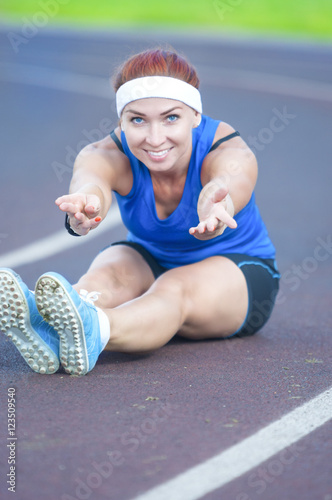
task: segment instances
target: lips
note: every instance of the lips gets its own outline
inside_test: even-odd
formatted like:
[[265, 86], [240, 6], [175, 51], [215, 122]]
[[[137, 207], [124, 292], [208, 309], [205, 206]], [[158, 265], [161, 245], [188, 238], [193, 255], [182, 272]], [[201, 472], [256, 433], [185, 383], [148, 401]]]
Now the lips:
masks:
[[164, 150], [158, 151], [152, 151], [146, 150], [147, 154], [151, 157], [149, 158], [158, 159], [162, 159], [167, 156], [167, 155], [172, 148], [169, 148]]

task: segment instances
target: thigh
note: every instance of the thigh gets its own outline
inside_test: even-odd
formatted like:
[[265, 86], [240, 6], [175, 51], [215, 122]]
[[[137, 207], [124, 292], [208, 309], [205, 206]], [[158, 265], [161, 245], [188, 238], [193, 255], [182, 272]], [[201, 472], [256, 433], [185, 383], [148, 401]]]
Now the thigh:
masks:
[[194, 300], [191, 305], [193, 309], [179, 334], [185, 337], [195, 339], [222, 337], [226, 338], [234, 335], [243, 336], [252, 335], [262, 328], [269, 318], [273, 309], [279, 286], [280, 275], [275, 267], [275, 263], [271, 260], [265, 260], [241, 254], [232, 254], [219, 257], [214, 257], [206, 261], [195, 265], [195, 271], [199, 268], [199, 273], [195, 276], [209, 281], [203, 286], [194, 288], [195, 282], [191, 282]]
[[98, 254], [90, 266], [86, 274], [85, 273], [74, 287], [78, 290], [83, 288], [89, 291], [96, 291], [100, 293], [97, 305], [103, 308], [112, 308], [138, 297], [148, 290], [155, 280], [155, 278], [150, 266], [142, 255], [136, 250], [130, 246], [118, 244], [107, 248]]
[[237, 264], [243, 273], [246, 279], [248, 289], [249, 301], [247, 315], [245, 320], [240, 329], [233, 334], [242, 337], [252, 335], [262, 328], [268, 320], [274, 307], [275, 301], [279, 288], [279, 284], [280, 274], [276, 267], [276, 262], [272, 259], [262, 259], [241, 254], [230, 254], [226, 256]]
[[231, 335], [239, 329], [245, 320], [248, 308], [248, 291], [244, 275], [237, 265], [229, 259], [222, 256], [216, 256], [191, 265], [181, 267], [170, 270], [158, 278], [151, 290], [170, 287], [175, 290], [176, 286], [180, 289], [183, 298], [184, 322], [178, 334], [186, 338], [197, 339], [224, 337]]

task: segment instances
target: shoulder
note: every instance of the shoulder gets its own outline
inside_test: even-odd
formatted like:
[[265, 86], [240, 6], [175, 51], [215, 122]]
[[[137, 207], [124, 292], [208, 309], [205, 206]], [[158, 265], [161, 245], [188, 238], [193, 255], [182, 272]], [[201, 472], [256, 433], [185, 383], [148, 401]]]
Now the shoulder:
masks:
[[[219, 140], [224, 138], [238, 131], [234, 127], [225, 122], [220, 122], [215, 133], [213, 143], [214, 144]], [[233, 147], [231, 148], [237, 147], [235, 148], [241, 147], [243, 148], [247, 146], [244, 140], [240, 136], [236, 136], [229, 141], [222, 142], [215, 151], [220, 150], [220, 151], [226, 148]]]
[[[100, 157], [111, 162], [115, 158], [120, 161], [125, 161], [126, 155], [122, 152], [120, 150], [114, 141], [109, 134], [101, 140], [91, 143], [84, 147], [79, 154], [79, 156], [83, 156]], [[121, 136], [119, 126], [114, 131], [120, 142], [121, 142]]]
[[[253, 171], [253, 176], [257, 169], [257, 162], [254, 154], [241, 136], [236, 136], [224, 142], [223, 142], [215, 149], [207, 154], [203, 162], [201, 172], [201, 179], [203, 185], [214, 177], [227, 174], [227, 175], [239, 165], [246, 165], [249, 169]], [[234, 127], [224, 122], [220, 122], [215, 133], [213, 144], [222, 139], [237, 131]]]
[[[132, 181], [132, 173], [130, 163], [128, 157], [122, 152], [120, 150], [109, 134], [108, 136], [98, 141], [89, 144], [81, 150], [76, 159], [75, 165], [83, 167], [98, 169], [102, 169], [107, 172], [112, 181], [112, 185], [115, 191], [122, 192], [127, 190], [127, 182], [129, 185]], [[116, 127], [115, 133], [121, 143], [121, 137], [120, 128]]]

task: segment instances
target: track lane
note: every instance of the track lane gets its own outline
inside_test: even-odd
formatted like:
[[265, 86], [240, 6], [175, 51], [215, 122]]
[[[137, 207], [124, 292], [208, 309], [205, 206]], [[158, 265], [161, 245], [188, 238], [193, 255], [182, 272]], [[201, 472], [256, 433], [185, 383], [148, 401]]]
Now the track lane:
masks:
[[[331, 202], [329, 191], [331, 173], [328, 164], [331, 146], [327, 139], [332, 107], [321, 103], [245, 90], [219, 87], [218, 80], [206, 84], [202, 81], [206, 112], [237, 125], [246, 140], [268, 127], [275, 108], [282, 111], [284, 105], [296, 118], [257, 151], [260, 167], [260, 180], [257, 191], [261, 209], [277, 247], [279, 265], [288, 278], [282, 284], [281, 302], [268, 325], [255, 338], [226, 343], [216, 342], [193, 343], [175, 340], [153, 356], [133, 359], [125, 355], [103, 353], [97, 368], [85, 379], [76, 379], [60, 373], [47, 379], [33, 375], [7, 340], [1, 335], [2, 363], [0, 369], [3, 388], [14, 381], [20, 393], [20, 481], [25, 487], [22, 499], [71, 496], [78, 498], [78, 484], [83, 489], [102, 460], [110, 463], [112, 451], [117, 451], [119, 463], [107, 477], [100, 476], [101, 484], [86, 495], [95, 499], [129, 499], [166, 481], [240, 441], [328, 388], [331, 381], [331, 258], [328, 243]], [[3, 163], [10, 166], [3, 170], [0, 206], [6, 216], [1, 231], [10, 235], [1, 242], [9, 251], [62, 228], [63, 222], [53, 204], [53, 199], [61, 193], [69, 180], [69, 172], [60, 183], [52, 168], [53, 160], [63, 161], [69, 145], [74, 151], [84, 138], [82, 131], [97, 129], [102, 118], [114, 116], [106, 102], [89, 97], [13, 84], [2, 84], [7, 96], [8, 121], [2, 135]], [[316, 64], [315, 79], [328, 82], [327, 53], [294, 51], [245, 48], [219, 44], [183, 41], [178, 44], [198, 66], [204, 63], [250, 68], [311, 79], [311, 65]], [[154, 43], [151, 39], [135, 41], [135, 37], [95, 41], [79, 36], [58, 38], [41, 34], [14, 58], [4, 49], [7, 58], [17, 63], [53, 65], [50, 53], [55, 55], [54, 68], [71, 68], [75, 71], [108, 78], [104, 61], [84, 66], [84, 56], [91, 62], [99, 53], [110, 54], [110, 66], [118, 62], [131, 42], [136, 47]], [[80, 248], [74, 262], [72, 250], [18, 269], [30, 284], [45, 270], [55, 269], [75, 280], [105, 242], [123, 237], [123, 229], [118, 229]], [[316, 493], [328, 492], [331, 485], [328, 470], [330, 448], [321, 446], [323, 429], [309, 438], [305, 461], [325, 467], [319, 470], [325, 480]], [[274, 500], [296, 490], [295, 481], [304, 480], [304, 472], [297, 461], [268, 485], [263, 498]], [[260, 496], [244, 476], [216, 493], [215, 498], [236, 499], [236, 491], [254, 498]], [[323, 261], [315, 258], [317, 248], [322, 239], [326, 247]], [[42, 137], [37, 150], [32, 141]], [[315, 457], [318, 449], [322, 458], [319, 463]], [[285, 224], [291, 216], [292, 226]], [[17, 194], [14, 205], [12, 192]], [[150, 396], [159, 400], [145, 400]], [[297, 470], [295, 480], [291, 472]]]

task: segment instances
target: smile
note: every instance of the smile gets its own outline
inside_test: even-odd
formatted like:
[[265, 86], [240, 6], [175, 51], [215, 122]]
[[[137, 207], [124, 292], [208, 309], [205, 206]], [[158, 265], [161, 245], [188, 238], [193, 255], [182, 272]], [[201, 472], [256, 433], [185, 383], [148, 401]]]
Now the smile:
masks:
[[170, 148], [160, 151], [146, 151], [150, 157], [158, 159], [163, 158], [167, 155], [172, 148]]

